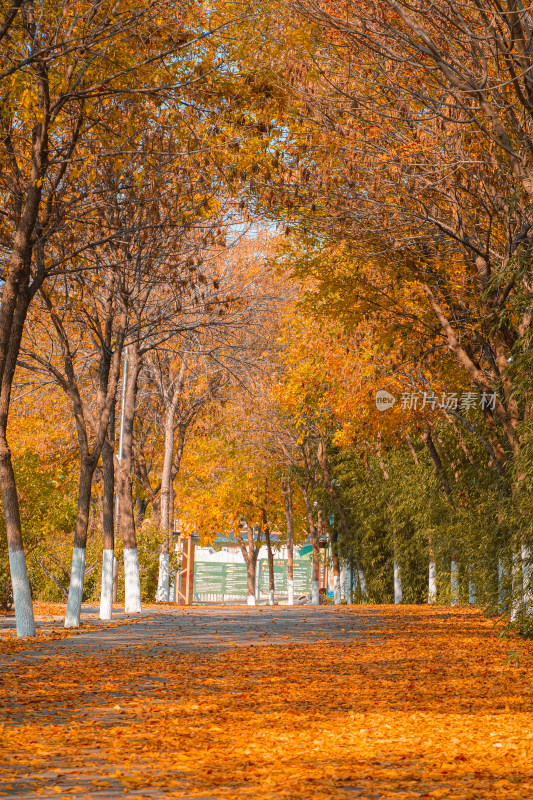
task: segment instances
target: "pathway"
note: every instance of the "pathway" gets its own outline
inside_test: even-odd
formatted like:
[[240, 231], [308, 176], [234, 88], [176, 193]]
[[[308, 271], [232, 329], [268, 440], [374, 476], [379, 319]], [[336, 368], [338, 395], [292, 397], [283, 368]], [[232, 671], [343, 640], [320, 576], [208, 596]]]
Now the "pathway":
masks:
[[398, 798], [402, 800], [437, 798], [533, 798], [533, 647], [528, 643], [498, 643], [492, 623], [471, 610], [411, 607], [219, 607], [171, 608], [162, 613], [149, 610], [141, 620], [114, 628], [102, 627], [58, 640], [27, 644], [16, 653], [0, 655], [0, 796], [16, 797], [177, 798], [279, 800], [336, 800], [340, 798]]

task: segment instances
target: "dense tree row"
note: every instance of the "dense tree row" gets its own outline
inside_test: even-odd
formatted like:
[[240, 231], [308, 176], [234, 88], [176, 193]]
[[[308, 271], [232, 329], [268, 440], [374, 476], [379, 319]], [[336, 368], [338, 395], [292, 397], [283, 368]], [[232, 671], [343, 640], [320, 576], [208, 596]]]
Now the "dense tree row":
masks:
[[[127, 610], [137, 611], [144, 596], [169, 597], [174, 508], [179, 507], [180, 524], [208, 538], [221, 529], [238, 531], [252, 589], [257, 546], [240, 531], [283, 529], [289, 544], [309, 535], [314, 547], [313, 601], [317, 601], [318, 541], [328, 534], [337, 591], [342, 567], [351, 564], [356, 596], [365, 601], [477, 601], [519, 616], [531, 603], [531, 258], [533, 175], [531, 122], [533, 50], [529, 12], [513, 1], [422, 4], [391, 0], [279, 0], [247, 8], [237, 3], [141, 4], [118, 3], [42, 4], [24, 0], [6, 7], [0, 25], [2, 99], [0, 373], [0, 484], [19, 634], [34, 633], [23, 529], [33, 583], [68, 596], [66, 625], [78, 625], [85, 575], [94, 594], [102, 560], [101, 614], [111, 614], [119, 522]], [[24, 497], [53, 497], [47, 469], [61, 497], [52, 514], [28, 509]], [[47, 450], [32, 441], [46, 416], [57, 430], [46, 433]], [[64, 536], [74, 530], [74, 554], [70, 568]], [[101, 538], [103, 557], [94, 548], [95, 530]], [[11, 590], [3, 565], [3, 597]], [[77, 502], [71, 501], [76, 471]]]

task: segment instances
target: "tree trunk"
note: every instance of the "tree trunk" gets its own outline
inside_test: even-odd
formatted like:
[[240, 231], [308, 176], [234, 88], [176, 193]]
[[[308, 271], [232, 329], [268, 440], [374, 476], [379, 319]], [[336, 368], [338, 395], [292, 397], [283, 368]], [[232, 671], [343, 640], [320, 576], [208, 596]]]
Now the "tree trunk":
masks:
[[171, 475], [174, 450], [174, 437], [175, 427], [174, 423], [175, 409], [175, 405], [173, 402], [167, 410], [165, 417], [164, 430], [164, 445], [163, 464], [161, 476], [160, 504], [161, 522], [161, 532], [163, 538], [168, 538], [170, 521], [171, 485], [172, 480]]
[[2, 288], [2, 297], [0, 307], [0, 369], [1, 381], [0, 404], [0, 482], [8, 547], [11, 581], [14, 602], [17, 636], [34, 636], [36, 632], [33, 611], [31, 592], [23, 544], [19, 503], [10, 450], [7, 439], [7, 430], [12, 384], [30, 297], [27, 285], [29, 281], [29, 267], [25, 267], [21, 258], [19, 268], [15, 268], [16, 275], [11, 273], [13, 269], [13, 263], [8, 266], [8, 273]]
[[158, 493], [152, 498], [152, 517], [154, 522], [160, 526], [161, 514], [161, 501], [160, 494]]
[[516, 542], [513, 543], [512, 564], [511, 606], [511, 610], [510, 617], [511, 621], [516, 620], [522, 606], [523, 590], [523, 578], [521, 566], [521, 552]]
[[22, 538], [19, 505], [14, 473], [12, 466], [10, 449], [4, 434], [0, 431], [0, 483], [2, 490], [2, 497], [8, 544], [9, 561], [15, 611], [17, 636], [35, 636], [35, 627], [31, 593]]
[[319, 605], [320, 600], [319, 595], [319, 579], [320, 563], [319, 540], [319, 534], [315, 525], [313, 517], [313, 511], [309, 495], [309, 489], [308, 485], [301, 485], [305, 505], [309, 531], [309, 536], [311, 540], [312, 548], [312, 571], [311, 594], [311, 604], [315, 605]]
[[166, 405], [164, 427], [164, 443], [163, 464], [161, 476], [160, 505], [160, 526], [162, 541], [159, 562], [159, 570], [157, 600], [163, 602], [168, 602], [170, 598], [169, 565], [170, 535], [171, 511], [170, 506], [173, 499], [172, 482], [172, 471], [174, 455], [175, 415], [184, 380], [186, 361], [183, 359], [179, 375], [169, 395], [165, 397]]
[[[124, 547], [123, 557], [124, 561], [125, 601], [125, 613], [140, 613], [142, 610], [141, 598], [140, 575], [137, 545], [134, 525], [130, 531], [123, 529]], [[131, 511], [133, 519], [133, 507]]]
[[334, 605], [340, 605], [341, 601], [340, 565], [338, 553], [338, 533], [332, 530], [330, 539], [331, 543], [331, 553], [333, 577], [334, 601]]
[[79, 627], [83, 594], [85, 571], [86, 548], [92, 481], [95, 465], [92, 457], [81, 460], [78, 493], [78, 502], [70, 581], [64, 627]]
[[119, 564], [118, 560], [116, 556], [114, 556], [113, 563], [113, 603], [118, 603], [118, 586], [119, 568]]
[[506, 576], [506, 572], [504, 564], [500, 556], [498, 559], [498, 607], [500, 611], [506, 611], [506, 593], [505, 588]]
[[468, 587], [469, 597], [469, 604], [473, 606], [476, 602], [476, 589], [474, 580], [473, 576], [474, 574], [472, 564], [469, 564], [469, 583]]
[[103, 549], [100, 610], [100, 618], [105, 620], [112, 619], [113, 587], [114, 552], [114, 456], [113, 452], [114, 432], [114, 411], [113, 409], [109, 425], [109, 441], [104, 442], [102, 449], [102, 464], [103, 486], [102, 511]]
[[[324, 441], [320, 440], [317, 450], [317, 460], [321, 469], [326, 489], [332, 500], [339, 517], [344, 536], [347, 543], [352, 538], [350, 528], [345, 510], [336, 490], [332, 483], [327, 463], [326, 448]], [[355, 560], [356, 567], [359, 574], [364, 574], [363, 567], [360, 559], [356, 555]], [[366, 593], [366, 581], [365, 583], [365, 595]]]
[[532, 575], [532, 556], [530, 546], [526, 543], [522, 543], [521, 548], [522, 569], [523, 579], [523, 593], [524, 605], [526, 612], [529, 616], [533, 614], [533, 598]]
[[[401, 574], [398, 558], [397, 531], [393, 521], [392, 531], [393, 563], [394, 602], [399, 605], [403, 599], [403, 594]], [[388, 482], [389, 478], [385, 463], [382, 456], [378, 437], [377, 446], [378, 460], [384, 481]], [[394, 520], [394, 509], [391, 500], [386, 497], [386, 504], [391, 516], [391, 519]], [[379, 489], [379, 486], [368, 463], [367, 467], [373, 480], [376, 482], [376, 485]]]
[[176, 494], [173, 480], [171, 480], [170, 488], [169, 509], [169, 536], [172, 540], [172, 535], [174, 531], [175, 527], [175, 500]]
[[320, 553], [318, 536], [314, 528], [314, 532], [310, 534], [312, 546], [312, 571], [311, 594], [311, 603], [314, 605], [319, 605], [320, 601], [320, 594], [319, 590], [320, 586]]
[[161, 602], [168, 602], [170, 593], [170, 580], [169, 567], [170, 563], [169, 550], [169, 546], [168, 535], [160, 546], [158, 584], [156, 597], [156, 601]]
[[357, 569], [360, 590], [361, 600], [365, 604], [368, 600], [368, 593], [366, 579], [364, 569], [360, 565]]
[[450, 579], [450, 595], [451, 605], [455, 606], [459, 604], [459, 571], [458, 564], [454, 555], [451, 560]]
[[153, 488], [150, 481], [149, 470], [144, 455], [141, 444], [134, 441], [133, 460], [135, 475], [138, 481], [142, 486], [148, 497], [142, 498], [138, 495], [136, 499], [137, 510], [136, 517], [136, 527], [144, 520], [147, 507], [151, 502], [152, 506], [152, 520], [159, 528], [160, 520], [160, 501], [159, 497], [160, 487]]
[[254, 607], [256, 603], [256, 597], [255, 593], [256, 587], [256, 567], [258, 555], [258, 550], [255, 546], [253, 538], [253, 529], [247, 522], [247, 543], [245, 544], [237, 521], [236, 526], [236, 535], [247, 569], [247, 604]]
[[173, 603], [176, 602], [177, 594], [177, 573], [173, 571], [172, 579], [170, 583], [169, 597], [169, 601]]
[[124, 546], [125, 610], [126, 613], [140, 613], [142, 609], [141, 602], [140, 580], [132, 489], [132, 467], [133, 429], [136, 406], [137, 383], [141, 365], [139, 345], [135, 343], [127, 347], [127, 374], [123, 406], [123, 414], [122, 449], [118, 466], [119, 519]]
[[125, 600], [125, 613], [140, 613], [142, 609], [141, 605], [139, 568], [133, 505], [131, 473], [127, 468], [128, 459], [124, 458], [120, 466], [118, 487], [120, 508], [120, 524], [124, 546], [123, 556], [124, 560]]
[[433, 544], [433, 538], [431, 534], [429, 537], [429, 571], [428, 594], [428, 604], [436, 603], [437, 599], [437, 584], [436, 567], [435, 554]]
[[247, 563], [247, 604], [250, 606], [255, 606], [256, 602], [255, 592], [256, 578], [256, 565], [255, 560], [250, 559]]
[[148, 501], [144, 498], [138, 495], [137, 494], [135, 501], [135, 519], [136, 529], [143, 522], [145, 518]]
[[446, 472], [439, 454], [431, 436], [431, 430], [429, 424], [426, 424], [426, 429], [422, 437], [424, 443], [433, 462], [435, 469], [443, 490], [449, 502], [453, 507], [453, 498], [452, 493]]
[[399, 563], [397, 557], [397, 546], [395, 541], [393, 547], [393, 555], [394, 591], [394, 604], [401, 604], [403, 599], [403, 595], [401, 575]]
[[352, 572], [351, 565], [344, 560], [341, 565], [340, 579], [341, 583], [341, 600], [347, 604], [351, 604], [351, 592]]
[[[111, 352], [109, 340], [101, 350], [98, 370], [99, 380], [96, 405], [98, 414], [97, 421], [88, 419], [81, 396], [68, 334], [64, 328], [61, 318], [54, 310], [50, 299], [41, 287], [42, 297], [47, 307], [60, 342], [63, 359], [65, 377], [58, 377], [57, 370], [51, 373], [70, 398], [77, 431], [78, 443], [80, 451], [80, 472], [78, 496], [78, 505], [71, 576], [65, 621], [65, 627], [79, 627], [84, 580], [84, 567], [93, 475], [101, 454], [109, 429], [112, 411], [115, 401], [126, 322], [126, 312], [124, 306], [120, 312], [115, 350]], [[109, 335], [111, 331], [111, 322], [116, 313], [109, 298], [108, 311]], [[90, 450], [88, 431], [92, 427], [96, 437]]]
[[274, 567], [274, 562], [270, 536], [270, 530], [268, 524], [266, 524], [266, 513], [263, 509], [263, 528], [267, 550], [269, 577], [269, 605], [273, 606], [275, 603], [275, 590]]
[[287, 536], [287, 577], [288, 599], [288, 606], [294, 605], [294, 526], [293, 517], [292, 488], [290, 478], [286, 480], [282, 481], [282, 485], [286, 520]]
[[37, 265], [37, 271], [30, 286], [35, 229], [42, 197], [42, 183], [48, 167], [48, 132], [50, 101], [47, 70], [42, 63], [39, 72], [38, 102], [41, 118], [36, 122], [33, 130], [31, 152], [31, 166], [17, 218], [10, 256], [3, 272], [0, 305], [0, 483], [2, 495], [16, 623], [17, 636], [35, 636], [35, 628], [31, 592], [23, 544], [18, 496], [7, 437], [8, 418], [13, 380], [29, 305], [36, 292], [46, 276], [44, 265]]

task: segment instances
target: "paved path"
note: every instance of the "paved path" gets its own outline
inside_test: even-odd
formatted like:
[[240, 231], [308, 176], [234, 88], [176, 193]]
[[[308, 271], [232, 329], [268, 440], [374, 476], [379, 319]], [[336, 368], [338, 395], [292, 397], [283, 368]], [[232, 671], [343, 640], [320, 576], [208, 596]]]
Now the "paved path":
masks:
[[[187, 689], [189, 700], [205, 691], [204, 680], [227, 655], [244, 651], [253, 661], [253, 654], [293, 646], [312, 647], [321, 643], [330, 646], [364, 630], [375, 637], [375, 620], [355, 614], [353, 609], [322, 606], [268, 607], [237, 606], [169, 607], [147, 609], [140, 615], [113, 614], [122, 624], [114, 628], [98, 622], [98, 608], [83, 606], [82, 621], [91, 627], [62, 639], [26, 643], [23, 650], [0, 658], [0, 670], [4, 670], [7, 701], [0, 716], [0, 728], [31, 731], [42, 726], [64, 729], [67, 739], [94, 724], [104, 731], [116, 731], [124, 723], [124, 712], [141, 699], [144, 708], [136, 707], [135, 724], [142, 725], [144, 713], [153, 714], [163, 703], [175, 709], [176, 675], [171, 664], [181, 665], [191, 679]], [[0, 796], [17, 797], [33, 800], [65, 790], [65, 797], [87, 797], [97, 792], [98, 800], [110, 800], [129, 788], [128, 797], [159, 798], [168, 796], [163, 790], [121, 786], [120, 776], [110, 777], [116, 769], [98, 759], [91, 748], [88, 766], [71, 765], [67, 753], [49, 752], [44, 769], [39, 757], [40, 735], [33, 739], [37, 757], [12, 755], [11, 768], [3, 761], [0, 747]], [[39, 621], [40, 632], [62, 631], [62, 619], [60, 614], [53, 620]], [[218, 795], [187, 792], [178, 797], [218, 800]], [[24, 675], [29, 676], [32, 690], [37, 690], [30, 703], [24, 684]], [[218, 693], [227, 680], [214, 679], [213, 692]], [[105, 664], [109, 664], [109, 684], [105, 683]], [[67, 678], [71, 663], [76, 674]], [[111, 790], [105, 786], [106, 781], [111, 782]], [[144, 775], [150, 770], [146, 764]]]
[[[158, 653], [169, 650], [190, 651], [199, 648], [214, 652], [243, 647], [271, 644], [303, 644], [326, 640], [345, 639], [348, 624], [350, 628], [373, 630], [376, 622], [367, 617], [363, 619], [350, 615], [347, 622], [346, 614], [340, 609], [325, 607], [238, 606], [226, 607], [178, 608], [160, 612], [146, 611], [141, 615], [116, 615], [116, 619], [128, 619], [134, 624], [89, 631], [61, 641], [38, 646], [39, 656], [49, 653], [73, 650], [86, 653], [98, 651], [119, 651], [124, 648], [142, 648], [144, 653]], [[31, 651], [25, 651], [22, 655], [26, 657], [31, 656]], [[89, 621], [92, 615], [84, 617]]]
[[[116, 627], [101, 626], [66, 637], [29, 644], [11, 655], [0, 654], [0, 796], [38, 800], [44, 797], [155, 800], [171, 797], [187, 800], [384, 800], [479, 800], [533, 798], [533, 696], [533, 648], [525, 644], [518, 667], [497, 642], [492, 622], [467, 609], [388, 607], [216, 607], [147, 609], [142, 617]], [[86, 608], [86, 620], [96, 613]]]
[[[46, 604], [50, 610], [44, 614], [40, 609], [40, 603], [34, 607], [34, 615], [37, 632], [46, 632], [51, 630], [63, 628], [66, 605], [57, 603]], [[81, 622], [104, 626], [108, 622], [99, 619], [99, 608], [95, 606], [82, 605]], [[0, 635], [7, 635], [16, 629], [16, 622], [14, 612], [7, 614], [0, 614]], [[126, 614], [120, 604], [116, 604], [113, 611], [113, 622], [148, 616], [155, 612], [146, 609], [139, 615]], [[162, 609], [156, 609], [156, 613], [162, 613]]]

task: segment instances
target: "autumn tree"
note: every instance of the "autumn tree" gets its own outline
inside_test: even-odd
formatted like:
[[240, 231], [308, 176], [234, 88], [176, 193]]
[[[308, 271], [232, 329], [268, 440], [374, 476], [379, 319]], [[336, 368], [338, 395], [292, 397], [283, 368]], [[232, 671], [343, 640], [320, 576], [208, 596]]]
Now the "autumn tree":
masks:
[[[0, 316], [1, 341], [0, 368], [2, 387], [0, 478], [6, 522], [19, 635], [33, 635], [34, 627], [21, 533], [19, 509], [9, 447], [6, 436], [10, 394], [16, 362], [29, 305], [49, 275], [58, 273], [69, 263], [61, 253], [64, 234], [73, 225], [98, 213], [98, 195], [92, 185], [93, 168], [99, 157], [127, 163], [127, 143], [140, 136], [147, 126], [147, 113], [154, 115], [158, 97], [168, 102], [178, 91], [182, 95], [194, 69], [188, 55], [195, 49], [200, 62], [210, 61], [212, 53], [198, 45], [198, 37], [183, 33], [192, 9], [185, 6], [176, 17], [174, 5], [164, 2], [133, 7], [111, 3], [88, 3], [74, 9], [67, 5], [44, 6], [27, 1], [14, 5], [3, 21], [1, 81], [4, 105], [2, 141], [3, 152], [2, 185], [6, 212], [2, 218], [4, 276]], [[203, 22], [195, 16], [196, 31]], [[111, 47], [115, 58], [107, 58]]]

